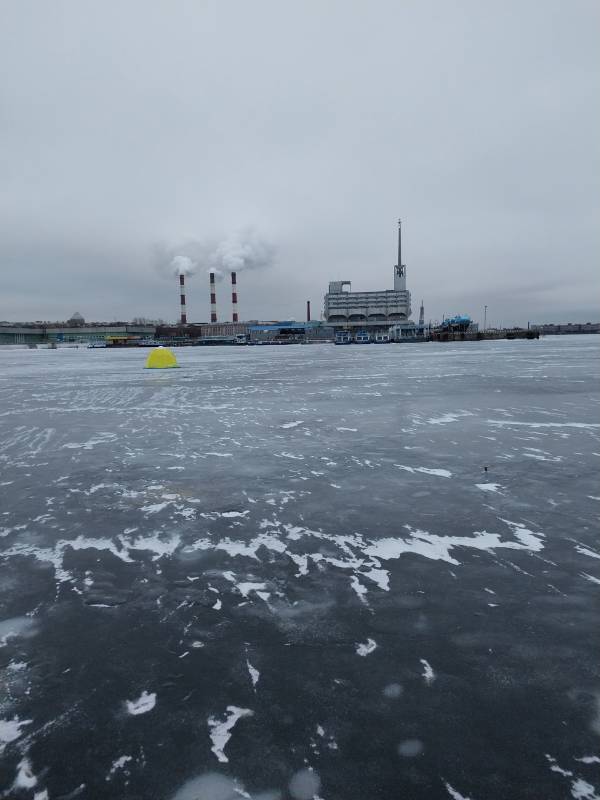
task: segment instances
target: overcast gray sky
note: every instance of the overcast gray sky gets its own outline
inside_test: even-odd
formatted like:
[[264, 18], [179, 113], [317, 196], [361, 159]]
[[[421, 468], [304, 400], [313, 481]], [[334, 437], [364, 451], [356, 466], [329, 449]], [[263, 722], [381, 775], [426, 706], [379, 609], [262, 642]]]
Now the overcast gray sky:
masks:
[[[596, 0], [120, 0], [0, 0], [0, 319], [64, 319], [77, 310], [90, 319], [126, 319], [136, 316], [177, 318], [177, 283], [156, 267], [157, 252], [175, 252], [187, 241], [200, 242], [199, 251], [249, 228], [277, 251], [273, 265], [239, 275], [241, 318], [303, 318], [306, 298], [319, 310], [329, 280], [351, 279], [356, 290], [391, 288], [398, 216], [403, 217], [403, 252], [414, 315], [423, 296], [428, 319], [461, 312], [481, 319], [485, 303], [491, 324], [599, 319], [600, 189], [600, 3]], [[195, 321], [209, 319], [207, 279], [203, 269], [188, 280], [188, 317]], [[219, 285], [219, 315], [229, 319], [228, 286]]]

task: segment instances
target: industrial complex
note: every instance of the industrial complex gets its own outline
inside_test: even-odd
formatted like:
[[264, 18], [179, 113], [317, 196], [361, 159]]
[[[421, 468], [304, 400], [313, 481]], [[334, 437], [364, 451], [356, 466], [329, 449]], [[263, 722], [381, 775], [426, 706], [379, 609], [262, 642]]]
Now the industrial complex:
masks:
[[478, 330], [478, 326], [468, 316], [456, 316], [434, 324], [425, 322], [424, 304], [421, 300], [418, 322], [412, 321], [411, 294], [407, 287], [407, 271], [402, 259], [402, 225], [399, 219], [397, 261], [393, 268], [393, 288], [354, 292], [349, 280], [332, 280], [325, 295], [320, 319], [311, 319], [311, 301], [306, 301], [306, 320], [253, 320], [241, 321], [238, 309], [238, 284], [236, 271], [229, 272], [231, 287], [231, 310], [224, 319], [218, 315], [216, 274], [209, 272], [210, 322], [188, 323], [185, 273], [178, 274], [179, 306], [179, 321], [175, 324], [142, 322], [86, 323], [81, 314], [75, 313], [64, 323], [18, 323], [0, 322], [0, 345], [119, 347], [136, 346], [149, 347], [165, 344], [180, 346], [285, 344], [331, 342], [338, 344], [351, 344], [461, 340], [492, 338], [537, 338], [540, 334], [559, 333], [600, 333], [600, 323], [532, 326], [527, 329]]

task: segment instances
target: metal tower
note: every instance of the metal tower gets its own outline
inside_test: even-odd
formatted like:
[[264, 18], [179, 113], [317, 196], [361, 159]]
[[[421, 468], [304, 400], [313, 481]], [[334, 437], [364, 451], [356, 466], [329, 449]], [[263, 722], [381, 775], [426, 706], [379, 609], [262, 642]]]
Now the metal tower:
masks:
[[406, 291], [406, 266], [402, 264], [401, 243], [401, 218], [398, 221], [398, 258], [397, 263], [394, 268], [394, 291]]

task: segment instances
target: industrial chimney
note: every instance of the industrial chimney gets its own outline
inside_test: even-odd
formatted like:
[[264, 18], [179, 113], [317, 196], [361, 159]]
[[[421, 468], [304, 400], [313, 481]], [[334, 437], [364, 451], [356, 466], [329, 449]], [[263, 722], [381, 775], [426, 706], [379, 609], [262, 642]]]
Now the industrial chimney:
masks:
[[185, 277], [183, 273], [180, 273], [179, 277], [180, 291], [180, 309], [181, 313], [180, 320], [182, 326], [187, 325], [186, 303], [185, 290]]
[[422, 327], [424, 326], [424, 307], [423, 300], [422, 300], [420, 308], [419, 321], [419, 326]]
[[231, 271], [232, 297], [232, 322], [237, 323], [239, 318], [238, 317], [237, 294], [237, 285], [236, 272]]
[[306, 305], [306, 321], [309, 322], [311, 321], [311, 305], [310, 300], [307, 300]]
[[217, 323], [216, 293], [215, 273], [210, 271], [210, 295], [211, 315], [210, 319], [211, 323]]

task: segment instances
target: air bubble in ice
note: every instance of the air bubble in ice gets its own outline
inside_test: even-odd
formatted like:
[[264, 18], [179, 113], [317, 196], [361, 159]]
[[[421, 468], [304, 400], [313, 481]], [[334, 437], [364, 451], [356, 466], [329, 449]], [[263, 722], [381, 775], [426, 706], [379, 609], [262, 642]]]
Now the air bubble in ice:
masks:
[[400, 697], [403, 693], [403, 688], [400, 684], [396, 683], [391, 683], [386, 686], [383, 690], [384, 696], [390, 699], [396, 699]]
[[217, 773], [208, 773], [196, 778], [189, 780], [173, 795], [172, 800], [239, 800], [240, 796], [235, 783], [232, 779]]
[[423, 751], [424, 747], [422, 742], [417, 739], [408, 739], [401, 742], [398, 746], [398, 751], [399, 755], [409, 758], [413, 758], [420, 755]]
[[289, 784], [289, 789], [290, 793], [295, 800], [311, 800], [319, 791], [321, 783], [320, 779], [317, 773], [310, 769], [302, 769], [294, 774]]

